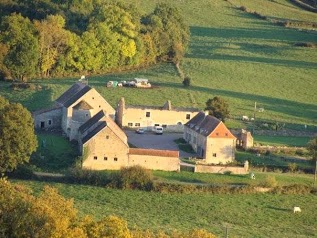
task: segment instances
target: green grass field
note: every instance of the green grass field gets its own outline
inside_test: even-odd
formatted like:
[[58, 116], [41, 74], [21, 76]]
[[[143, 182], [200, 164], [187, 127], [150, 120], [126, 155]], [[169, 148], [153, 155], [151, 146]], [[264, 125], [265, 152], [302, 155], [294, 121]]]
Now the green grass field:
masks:
[[[292, 20], [317, 22], [315, 14], [300, 9], [290, 3], [281, 0], [271, 1], [267, 0], [257, 1], [247, 0], [242, 2], [238, 0], [227, 1], [217, 0], [200, 1], [196, 0], [173, 1], [174, 5], [180, 8], [191, 28], [191, 41], [185, 57], [181, 62], [181, 66], [186, 75], [190, 76], [192, 80], [192, 87], [184, 88], [174, 66], [170, 64], [163, 64], [129, 73], [117, 73], [100, 76], [87, 76], [90, 85], [95, 87], [114, 107], [122, 96], [126, 98], [126, 104], [132, 104], [163, 105], [166, 100], [171, 100], [174, 106], [193, 107], [204, 109], [206, 100], [218, 95], [224, 98], [230, 103], [232, 117], [239, 118], [243, 115], [253, 116], [254, 103], [266, 110], [262, 113], [257, 113], [258, 120], [311, 125], [311, 130], [316, 130], [317, 122], [317, 59], [317, 48], [294, 47], [295, 42], [316, 42], [317, 33], [312, 31], [302, 31], [275, 25], [268, 21], [259, 19], [234, 7], [243, 5], [266, 16]], [[44, 90], [38, 91], [28, 90], [13, 92], [9, 89], [9, 84], [1, 82], [0, 87], [0, 94], [5, 96], [11, 100], [21, 102], [31, 110], [35, 110], [51, 105], [56, 98], [80, 77], [80, 73], [72, 79], [56, 79], [35, 81], [43, 86]], [[160, 87], [151, 90], [124, 88], [106, 88], [105, 83], [110, 80], [129, 80], [135, 77], [147, 78], [155, 85]], [[158, 1], [147, 1], [134, 0], [128, 1], [135, 4], [145, 12], [149, 12]]]
[[[57, 187], [61, 194], [68, 198], [74, 198], [75, 207], [79, 210], [79, 215], [83, 216], [89, 214], [98, 219], [108, 215], [116, 215], [122, 217], [127, 220], [130, 228], [138, 227], [142, 229], [148, 229], [156, 231], [189, 230], [195, 228], [203, 228], [223, 237], [225, 225], [230, 228], [230, 237], [281, 237], [285, 238], [294, 237], [316, 237], [316, 231], [317, 221], [315, 218], [317, 206], [316, 199], [316, 195], [276, 195], [268, 194], [234, 195], [188, 194], [165, 194], [137, 191], [129, 191], [108, 189], [89, 186], [77, 185], [67, 185], [55, 183], [51, 183], [50, 185]], [[18, 181], [29, 186], [37, 192], [47, 183], [27, 181]], [[300, 206], [303, 212], [295, 215], [292, 210], [293, 206]]]
[[55, 135], [47, 133], [40, 133], [37, 135], [38, 141], [38, 145], [37, 153], [32, 156], [30, 163], [34, 166], [37, 171], [52, 172], [62, 172], [75, 164], [77, 159], [78, 153], [77, 145], [70, 143], [68, 139], [63, 137], [59, 135]]
[[173, 183], [210, 184], [227, 184], [225, 185], [239, 184], [258, 185], [262, 181], [268, 176], [274, 176], [279, 186], [285, 186], [290, 185], [296, 183], [298, 184], [309, 185], [309, 186], [313, 184], [313, 175], [309, 174], [303, 174], [281, 173], [266, 173], [254, 171], [256, 176], [256, 180], [251, 180], [249, 175], [239, 175], [213, 174], [203, 173], [183, 172], [177, 173], [173, 172], [159, 171], [154, 171], [153, 173], [157, 181], [169, 182]]
[[279, 136], [269, 136], [255, 135], [254, 138], [255, 143], [264, 145], [279, 146], [291, 146], [302, 147], [306, 147], [311, 138], [307, 137], [299, 137]]

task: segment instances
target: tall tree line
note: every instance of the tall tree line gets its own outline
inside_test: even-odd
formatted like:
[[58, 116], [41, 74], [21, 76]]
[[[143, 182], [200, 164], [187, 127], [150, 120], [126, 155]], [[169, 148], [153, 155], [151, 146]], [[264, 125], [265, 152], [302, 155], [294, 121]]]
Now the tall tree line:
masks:
[[0, 14], [2, 15], [0, 27], [0, 70], [2, 78], [10, 78], [24, 81], [34, 77], [45, 77], [69, 75], [76, 73], [104, 73], [154, 64], [160, 62], [167, 61], [177, 63], [183, 57], [189, 41], [189, 29], [178, 9], [166, 4], [158, 4], [152, 13], [142, 16], [136, 7], [119, 2], [111, 2], [104, 0], [89, 1], [85, 0], [70, 0], [66, 1], [50, 0], [27, 1], [15, 0], [8, 0], [0, 4]]

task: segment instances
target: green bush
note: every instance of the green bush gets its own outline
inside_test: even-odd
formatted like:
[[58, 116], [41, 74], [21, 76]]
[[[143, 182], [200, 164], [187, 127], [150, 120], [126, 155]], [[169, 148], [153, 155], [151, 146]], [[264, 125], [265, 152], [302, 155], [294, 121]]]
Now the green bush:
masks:
[[292, 184], [294, 185], [285, 186], [281, 186], [275, 187], [273, 191], [271, 191], [275, 194], [282, 194], [293, 195], [297, 194], [301, 195], [313, 193], [315, 192], [314, 188], [306, 185], [298, 184]]
[[105, 186], [111, 182], [111, 179], [109, 175], [105, 173], [98, 171], [84, 169], [78, 168], [72, 168], [74, 169], [70, 169], [66, 176], [66, 180], [71, 183], [83, 184], [87, 184], [95, 186]]
[[113, 187], [121, 189], [137, 189], [141, 190], [150, 191], [153, 189], [153, 176], [151, 171], [144, 168], [140, 166], [136, 165], [137, 166], [128, 167], [124, 167], [117, 173], [113, 174], [112, 179], [110, 186]]
[[234, 173], [231, 171], [226, 171], [222, 174], [226, 175], [230, 175]]
[[275, 176], [267, 176], [264, 181], [261, 181], [259, 185], [263, 187], [271, 188], [276, 187], [278, 183], [277, 182]]
[[189, 77], [185, 77], [183, 81], [183, 85], [186, 87], [189, 87], [191, 83], [191, 78]]
[[291, 172], [295, 172], [297, 170], [298, 166], [296, 163], [289, 163], [288, 166], [288, 170]]
[[154, 191], [162, 193], [183, 193], [187, 194], [195, 192], [198, 192], [199, 190], [198, 186], [189, 184], [176, 184], [160, 182], [161, 183], [155, 183], [154, 186]]
[[297, 149], [295, 152], [296, 155], [303, 156], [304, 154], [304, 153], [303, 149]]
[[10, 177], [12, 177], [18, 179], [31, 179], [35, 176], [34, 175], [32, 168], [30, 166], [22, 164], [24, 165], [18, 165], [17, 169], [7, 175]]

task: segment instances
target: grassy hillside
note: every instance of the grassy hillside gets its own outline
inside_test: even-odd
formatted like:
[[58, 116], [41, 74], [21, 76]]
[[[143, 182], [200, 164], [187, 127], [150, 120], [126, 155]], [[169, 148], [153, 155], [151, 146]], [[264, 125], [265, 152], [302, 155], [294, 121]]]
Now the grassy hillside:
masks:
[[[317, 22], [316, 13], [305, 11], [284, 0], [248, 0], [244, 1], [236, 0], [209, 0], [205, 1], [191, 0], [172, 1], [183, 13], [191, 29], [191, 41], [186, 56], [180, 64], [186, 75], [191, 77], [193, 85], [189, 88], [184, 88], [181, 80], [174, 66], [170, 64], [164, 64], [130, 73], [119, 73], [102, 76], [89, 76], [89, 84], [95, 87], [114, 107], [121, 96], [125, 96], [127, 104], [163, 105], [165, 101], [170, 99], [175, 106], [197, 107], [203, 109], [208, 98], [219, 96], [223, 97], [229, 102], [232, 115], [240, 119], [242, 115], [252, 116], [255, 102], [266, 110], [262, 113], [257, 113], [257, 118], [266, 121], [275, 121], [313, 125], [317, 126], [317, 48], [294, 47], [295, 42], [317, 42], [317, 32], [287, 28], [273, 24], [270, 20], [275, 19]], [[35, 110], [49, 105], [66, 89], [80, 77], [73, 79], [38, 81], [42, 85], [47, 86], [47, 90], [14, 92], [8, 89], [8, 84], [1, 83], [0, 93], [15, 101], [20, 101], [30, 109]], [[104, 87], [108, 80], [125, 80], [140, 77], [148, 78], [151, 82], [160, 87], [149, 90], [142, 90], [127, 88], [118, 88], [110, 89]], [[150, 1], [130, 0], [145, 12], [152, 10], [158, 1]], [[237, 9], [241, 5], [268, 17], [268, 20], [262, 20], [253, 15]]]
[[[52, 183], [51, 185], [57, 187], [61, 194], [68, 198], [74, 198], [75, 207], [79, 210], [79, 215], [85, 215], [90, 214], [96, 218], [99, 219], [107, 215], [115, 215], [120, 216], [127, 220], [131, 228], [136, 226], [142, 229], [148, 229], [158, 231], [189, 230], [193, 228], [203, 228], [216, 234], [221, 238], [224, 234], [224, 227], [228, 225], [230, 237], [242, 237], [246, 238], [250, 237], [316, 237], [316, 231], [317, 221], [315, 218], [317, 206], [316, 201], [316, 195], [274, 195], [270, 194], [234, 195], [190, 194], [165, 194], [136, 191], [129, 191], [100, 188], [91, 186], [75, 185], [67, 185]], [[44, 183], [27, 181], [29, 182], [23, 182], [38, 191], [45, 185]], [[297, 214], [293, 214], [292, 208], [296, 205], [301, 207], [303, 213]]]

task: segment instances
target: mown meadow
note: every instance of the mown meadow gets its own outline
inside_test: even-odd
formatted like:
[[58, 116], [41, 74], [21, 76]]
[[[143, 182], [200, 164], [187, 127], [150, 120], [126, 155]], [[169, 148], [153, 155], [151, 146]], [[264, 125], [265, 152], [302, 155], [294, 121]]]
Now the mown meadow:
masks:
[[[49, 185], [57, 187], [61, 194], [67, 198], [74, 198], [74, 203], [81, 216], [89, 214], [98, 219], [108, 215], [117, 215], [127, 220], [130, 228], [136, 228], [147, 229], [157, 231], [189, 230], [193, 228], [203, 228], [221, 237], [224, 236], [225, 227], [229, 227], [230, 237], [315, 237], [317, 231], [316, 228], [317, 222], [315, 218], [317, 204], [315, 203], [316, 195], [293, 195], [271, 194], [233, 194], [229, 195], [223, 194], [194, 193], [192, 194], [169, 194], [150, 192], [123, 190], [116, 190], [90, 186], [78, 185], [68, 185], [56, 183], [50, 183]], [[48, 183], [28, 181], [19, 182], [31, 187], [37, 193]], [[292, 210], [293, 206], [301, 206], [302, 213], [294, 214]]]

